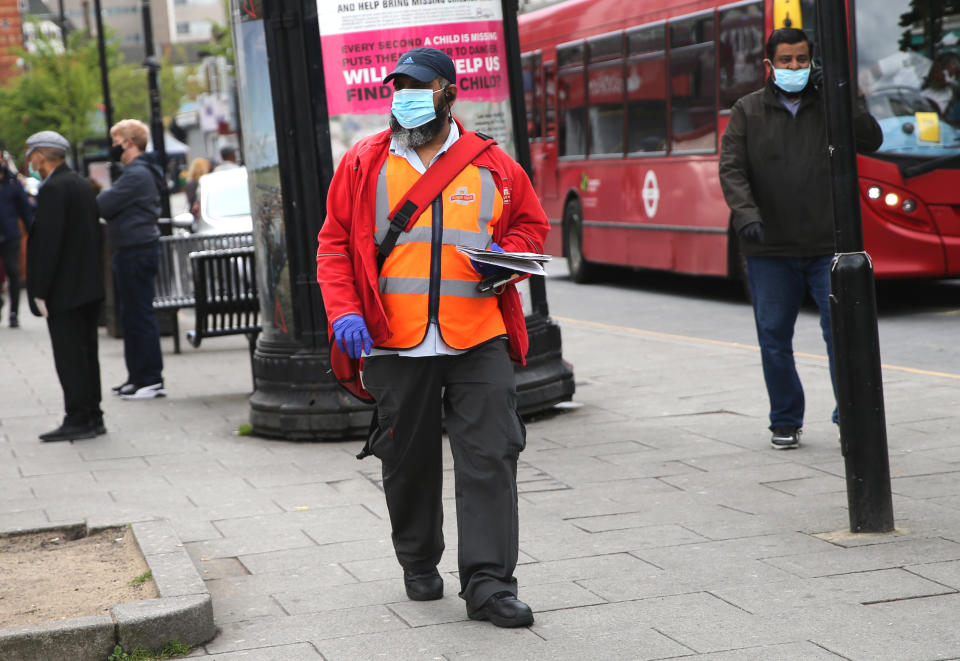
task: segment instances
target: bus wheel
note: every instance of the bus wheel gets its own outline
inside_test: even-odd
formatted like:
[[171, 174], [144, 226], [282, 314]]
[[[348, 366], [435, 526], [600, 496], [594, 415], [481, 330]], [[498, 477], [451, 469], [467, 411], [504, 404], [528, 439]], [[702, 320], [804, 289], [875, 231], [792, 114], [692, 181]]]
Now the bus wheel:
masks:
[[567, 259], [571, 279], [576, 282], [581, 283], [589, 282], [595, 274], [595, 267], [584, 258], [583, 251], [582, 212], [580, 203], [576, 200], [570, 200], [565, 207], [563, 224], [565, 235], [565, 241], [567, 249]]

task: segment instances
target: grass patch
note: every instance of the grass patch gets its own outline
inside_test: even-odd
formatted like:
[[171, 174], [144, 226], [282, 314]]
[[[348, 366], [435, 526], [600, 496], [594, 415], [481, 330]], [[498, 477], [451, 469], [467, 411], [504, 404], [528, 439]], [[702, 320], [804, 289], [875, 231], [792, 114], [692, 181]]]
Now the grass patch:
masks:
[[142, 574], [133, 579], [130, 583], [131, 586], [137, 586], [142, 584], [152, 579], [152, 570], [147, 570]]
[[157, 661], [176, 658], [187, 654], [191, 652], [191, 647], [177, 640], [167, 642], [160, 651], [155, 652], [147, 650], [141, 647], [137, 647], [130, 653], [125, 652], [120, 645], [115, 646], [113, 653], [107, 659], [107, 661]]

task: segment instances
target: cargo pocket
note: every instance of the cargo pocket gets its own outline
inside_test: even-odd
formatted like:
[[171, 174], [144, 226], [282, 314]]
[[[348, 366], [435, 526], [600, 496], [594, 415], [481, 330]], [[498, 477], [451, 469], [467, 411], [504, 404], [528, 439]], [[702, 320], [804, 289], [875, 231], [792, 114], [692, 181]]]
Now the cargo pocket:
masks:
[[396, 452], [396, 444], [394, 438], [394, 428], [393, 413], [378, 406], [374, 413], [366, 442], [360, 454], [356, 455], [359, 460], [371, 454], [381, 460], [384, 464], [389, 465]]
[[524, 450], [526, 446], [526, 428], [521, 416], [514, 408], [514, 414], [516, 418], [517, 423], [519, 427], [519, 431], [520, 445], [518, 450], [518, 454]]
[[361, 460], [373, 454], [371, 447], [373, 438], [379, 431], [379, 408], [374, 408], [369, 429], [366, 440], [361, 452], [356, 455], [357, 460]]

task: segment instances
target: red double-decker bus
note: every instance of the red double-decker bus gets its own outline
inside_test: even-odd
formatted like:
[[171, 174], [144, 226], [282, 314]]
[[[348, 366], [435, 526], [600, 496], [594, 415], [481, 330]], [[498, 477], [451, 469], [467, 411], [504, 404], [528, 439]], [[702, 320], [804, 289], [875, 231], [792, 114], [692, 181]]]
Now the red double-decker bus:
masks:
[[[729, 229], [729, 212], [720, 189], [718, 171], [719, 142], [736, 99], [764, 85], [764, 44], [772, 29], [788, 24], [806, 30], [817, 43], [815, 0], [748, 0], [739, 2], [655, 0], [569, 0], [520, 16], [520, 36], [534, 184], [552, 224], [546, 250], [567, 256], [573, 279], [584, 282], [600, 263], [699, 274], [734, 276], [741, 272], [737, 244]], [[848, 0], [857, 90], [884, 131], [884, 144], [877, 153], [858, 157], [864, 240], [878, 278], [960, 276], [960, 63], [960, 3], [928, 0]]]

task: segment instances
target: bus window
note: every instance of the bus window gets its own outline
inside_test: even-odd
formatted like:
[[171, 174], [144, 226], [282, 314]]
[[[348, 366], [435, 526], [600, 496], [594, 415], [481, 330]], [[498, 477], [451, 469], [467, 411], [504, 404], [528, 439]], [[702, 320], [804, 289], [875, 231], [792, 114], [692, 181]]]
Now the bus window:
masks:
[[762, 1], [749, 4], [720, 10], [718, 25], [719, 103], [721, 110], [730, 109], [739, 98], [764, 86], [764, 14]]
[[558, 46], [557, 51], [558, 67], [563, 68], [582, 65], [585, 57], [585, 44], [581, 42]]
[[665, 32], [665, 25], [659, 25], [637, 29], [627, 32], [627, 66], [626, 79], [628, 126], [628, 152], [632, 154], [665, 152], [667, 137]]
[[578, 43], [557, 48], [557, 57], [560, 68], [557, 78], [558, 120], [558, 156], [586, 156], [586, 108], [584, 70], [584, 58], [585, 50], [583, 41]]
[[623, 33], [616, 33], [588, 41], [589, 62], [588, 71], [589, 133], [590, 139], [589, 154], [599, 156], [622, 156], [624, 152], [624, 85], [622, 51]]
[[526, 113], [528, 135], [529, 139], [537, 139], [541, 137], [541, 132], [539, 87], [540, 53], [522, 55], [521, 59], [522, 75], [524, 94], [524, 101]]
[[[953, 3], [927, 3], [922, 12], [912, 0], [877, 0], [875, 4], [856, 7], [856, 37], [858, 76], [858, 93], [862, 94], [867, 107], [882, 128], [884, 139], [877, 156], [901, 163], [918, 163], [923, 160], [960, 155], [960, 7]], [[933, 132], [920, 131], [921, 121], [932, 122]], [[945, 167], [957, 168], [956, 163]]]
[[716, 152], [717, 116], [715, 93], [715, 71], [714, 20], [712, 15], [702, 15], [670, 23], [670, 79], [671, 101], [670, 148], [672, 152]]
[[[817, 36], [817, 19], [816, 0], [800, 0], [800, 4], [802, 13], [803, 29], [812, 43], [815, 45], [818, 43]], [[816, 56], [816, 52], [813, 54]]]
[[545, 137], [550, 137], [555, 135], [557, 130], [556, 121], [556, 67], [554, 62], [547, 62], [544, 66], [544, 133]]

